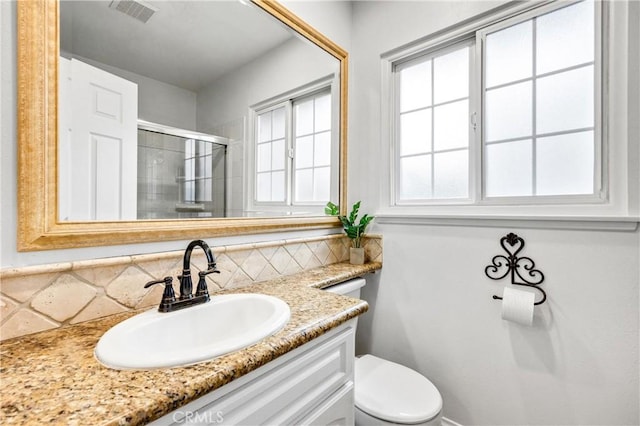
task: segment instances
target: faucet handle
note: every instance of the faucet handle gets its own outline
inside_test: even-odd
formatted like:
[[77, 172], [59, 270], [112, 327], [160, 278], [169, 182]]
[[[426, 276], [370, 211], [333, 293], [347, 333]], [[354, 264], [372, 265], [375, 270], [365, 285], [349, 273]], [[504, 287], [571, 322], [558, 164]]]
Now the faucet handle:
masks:
[[148, 288], [156, 284], [164, 284], [165, 286], [162, 298], [158, 310], [162, 312], [167, 312], [170, 308], [172, 304], [176, 301], [175, 295], [172, 284], [173, 277], [167, 276], [162, 279], [158, 280], [151, 281], [145, 284], [144, 288]]
[[171, 285], [172, 283], [173, 278], [169, 276], [163, 278], [158, 280], [154, 280], [149, 282], [144, 285], [144, 288], [148, 288], [156, 284], [165, 284], [165, 286]]
[[196, 296], [205, 296], [207, 301], [209, 300], [209, 296], [207, 284], [205, 279], [206, 275], [213, 273], [219, 273], [221, 272], [214, 267], [204, 271], [198, 272], [199, 278], [196, 291]]
[[204, 277], [212, 273], [220, 273], [220, 272], [215, 266], [210, 268], [205, 271], [199, 271], [198, 274], [200, 277]]

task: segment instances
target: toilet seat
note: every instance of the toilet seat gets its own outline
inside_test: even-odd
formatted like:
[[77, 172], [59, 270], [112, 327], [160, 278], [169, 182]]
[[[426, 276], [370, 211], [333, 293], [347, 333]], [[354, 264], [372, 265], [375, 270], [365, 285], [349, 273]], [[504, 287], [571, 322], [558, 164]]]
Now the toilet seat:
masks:
[[438, 415], [442, 408], [442, 398], [436, 387], [425, 377], [413, 370], [401, 365], [368, 354], [356, 359], [355, 366], [355, 404], [357, 408], [372, 416], [388, 422], [404, 424], [413, 424], [429, 421]]

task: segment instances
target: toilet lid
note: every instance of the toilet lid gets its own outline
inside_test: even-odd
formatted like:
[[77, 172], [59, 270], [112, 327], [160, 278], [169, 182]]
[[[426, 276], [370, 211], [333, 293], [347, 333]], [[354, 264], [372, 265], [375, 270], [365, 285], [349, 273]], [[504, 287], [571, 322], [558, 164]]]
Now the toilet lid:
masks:
[[436, 387], [426, 378], [417, 372], [402, 365], [378, 358], [372, 355], [365, 355], [355, 360], [355, 404], [357, 408], [372, 416], [389, 422], [411, 424], [427, 421], [437, 416], [442, 408], [442, 398]]

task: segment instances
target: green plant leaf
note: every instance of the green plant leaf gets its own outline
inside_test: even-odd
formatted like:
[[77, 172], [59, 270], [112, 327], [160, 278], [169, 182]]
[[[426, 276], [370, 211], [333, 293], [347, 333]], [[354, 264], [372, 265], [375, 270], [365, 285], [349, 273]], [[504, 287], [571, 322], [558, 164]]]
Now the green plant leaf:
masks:
[[357, 228], [348, 228], [350, 229], [345, 229], [346, 234], [350, 239], [354, 239], [358, 238], [359, 235], [358, 230]]
[[368, 216], [366, 213], [361, 219], [358, 226], [360, 227], [362, 232], [364, 233], [364, 231], [368, 225], [374, 218], [373, 216]]
[[328, 215], [335, 216], [339, 215], [339, 206], [331, 202], [328, 202], [324, 210], [325, 214]]
[[361, 218], [359, 224], [359, 226], [365, 225], [369, 223], [372, 219], [373, 218], [367, 215], [369, 214], [364, 214]]
[[361, 201], [359, 201], [355, 203], [349, 217], [349, 220], [351, 224], [355, 224], [356, 218], [357, 220], [357, 215], [360, 207]]

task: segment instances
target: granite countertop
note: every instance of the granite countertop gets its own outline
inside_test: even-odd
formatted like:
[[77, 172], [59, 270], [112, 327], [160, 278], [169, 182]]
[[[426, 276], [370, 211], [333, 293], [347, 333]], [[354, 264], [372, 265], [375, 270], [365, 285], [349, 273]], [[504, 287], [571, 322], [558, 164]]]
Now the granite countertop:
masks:
[[367, 311], [367, 302], [316, 290], [381, 268], [381, 263], [374, 262], [363, 265], [335, 264], [275, 279], [226, 293], [261, 293], [276, 296], [288, 303], [291, 309], [291, 319], [283, 330], [253, 346], [193, 366], [145, 371], [119, 371], [106, 368], [95, 360], [93, 350], [102, 334], [114, 325], [135, 314], [131, 312], [8, 340], [0, 344], [0, 424], [105, 425], [140, 425], [156, 419], [306, 343], [333, 328]]

